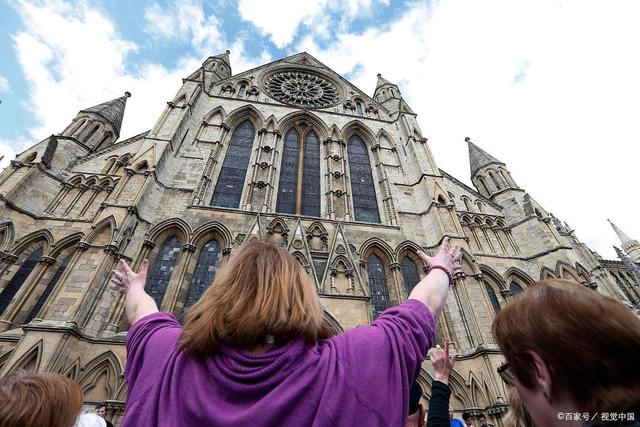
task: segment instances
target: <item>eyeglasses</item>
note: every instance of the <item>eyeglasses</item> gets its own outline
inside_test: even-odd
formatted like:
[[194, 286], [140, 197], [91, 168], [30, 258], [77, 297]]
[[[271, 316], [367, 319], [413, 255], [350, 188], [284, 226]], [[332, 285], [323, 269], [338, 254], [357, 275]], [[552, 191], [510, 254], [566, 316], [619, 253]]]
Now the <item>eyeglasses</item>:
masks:
[[508, 362], [504, 362], [497, 368], [497, 372], [503, 381], [507, 384], [511, 386], [515, 386], [515, 377], [512, 372], [510, 364]]

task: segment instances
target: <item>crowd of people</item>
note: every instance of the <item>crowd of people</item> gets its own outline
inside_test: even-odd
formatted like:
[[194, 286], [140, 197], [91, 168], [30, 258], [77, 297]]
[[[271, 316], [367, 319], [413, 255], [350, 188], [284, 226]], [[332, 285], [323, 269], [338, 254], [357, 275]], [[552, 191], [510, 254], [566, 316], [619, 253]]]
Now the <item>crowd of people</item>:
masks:
[[[308, 275], [295, 258], [278, 247], [256, 240], [248, 242], [223, 268], [199, 301], [189, 310], [183, 327], [173, 316], [161, 312], [145, 290], [148, 263], [144, 260], [137, 274], [122, 260], [122, 271], [114, 271], [112, 280], [125, 294], [125, 311], [131, 326], [127, 338], [126, 378], [128, 389], [123, 426], [377, 426], [492, 427], [485, 414], [474, 411], [462, 412], [462, 421], [455, 418], [450, 402], [449, 376], [459, 355], [450, 354], [450, 341], [435, 345], [435, 324], [443, 309], [454, 274], [460, 267], [460, 251], [445, 238], [435, 256], [417, 252], [430, 271], [413, 289], [407, 301], [382, 313], [371, 325], [358, 327], [334, 336], [325, 325], [319, 297]], [[505, 306], [494, 318], [493, 333], [506, 362], [497, 369], [507, 391], [509, 413], [499, 421], [505, 427], [603, 425], [640, 426], [640, 319], [622, 303], [567, 280], [543, 280], [531, 286]], [[0, 379], [0, 427], [34, 427], [111, 426], [104, 418], [106, 407], [99, 404], [91, 414], [83, 412], [83, 394], [76, 383], [59, 374], [16, 372]], [[427, 409], [421, 402], [423, 391], [416, 379], [429, 349], [433, 378]], [[603, 413], [628, 413], [624, 419], [604, 419]]]

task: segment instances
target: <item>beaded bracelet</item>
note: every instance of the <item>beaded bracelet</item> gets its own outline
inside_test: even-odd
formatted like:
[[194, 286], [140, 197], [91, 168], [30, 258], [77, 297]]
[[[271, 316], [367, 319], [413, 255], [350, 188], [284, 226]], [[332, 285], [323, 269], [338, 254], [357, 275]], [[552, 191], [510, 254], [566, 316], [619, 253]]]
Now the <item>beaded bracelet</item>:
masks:
[[441, 265], [432, 265], [434, 266], [430, 266], [429, 269], [430, 272], [435, 269], [438, 269], [444, 272], [448, 276], [449, 282], [449, 286], [453, 281], [453, 277], [451, 272], [445, 267]]

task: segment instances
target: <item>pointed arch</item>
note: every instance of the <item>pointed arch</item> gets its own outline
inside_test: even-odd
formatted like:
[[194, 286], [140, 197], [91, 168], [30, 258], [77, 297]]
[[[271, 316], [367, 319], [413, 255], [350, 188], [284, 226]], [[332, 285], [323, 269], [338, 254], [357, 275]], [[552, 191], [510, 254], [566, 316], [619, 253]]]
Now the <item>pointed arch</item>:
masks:
[[351, 200], [353, 205], [354, 215], [356, 221], [380, 223], [380, 215], [378, 203], [378, 197], [376, 193], [376, 184], [373, 175], [373, 169], [367, 145], [357, 133], [360, 128], [354, 127], [348, 140], [347, 145], [348, 164]]
[[184, 93], [178, 93], [171, 102], [173, 104], [178, 107], [182, 107], [186, 105], [186, 94]]
[[263, 114], [252, 105], [245, 105], [234, 110], [229, 113], [226, 119], [226, 122], [231, 129], [235, 129], [237, 127], [246, 120], [249, 120], [252, 125], [255, 129], [260, 129], [264, 127], [265, 120]]
[[273, 132], [276, 128], [277, 124], [277, 120], [273, 114], [266, 119], [265, 129], [266, 127], [267, 131]]
[[147, 239], [155, 242], [158, 237], [162, 234], [166, 233], [169, 229], [174, 229], [181, 241], [185, 242], [189, 241], [192, 233], [191, 229], [188, 223], [181, 218], [169, 218], [158, 223], [151, 228], [147, 234]]
[[558, 260], [556, 264], [556, 273], [558, 277], [569, 280], [579, 283], [578, 275], [575, 269], [571, 265], [564, 261]]
[[1, 372], [11, 356], [15, 350], [14, 349], [10, 349], [4, 352], [5, 353], [0, 354], [0, 372]]
[[85, 366], [84, 373], [78, 382], [85, 396], [85, 401], [96, 402], [113, 399], [118, 386], [119, 378], [122, 371], [119, 360], [113, 352], [109, 350], [94, 359]]
[[545, 266], [544, 265], [541, 269], [540, 274], [540, 280], [552, 279], [556, 279], [557, 277], [555, 272], [549, 268]]
[[308, 122], [310, 127], [315, 131], [320, 141], [323, 141], [329, 137], [329, 129], [325, 122], [315, 114], [309, 111], [294, 111], [281, 118], [278, 124], [278, 129], [283, 135], [298, 122], [303, 121]]
[[13, 372], [20, 369], [33, 372], [38, 372], [41, 364], [42, 357], [44, 344], [42, 339], [40, 339], [26, 351], [23, 354], [14, 364], [9, 372]]
[[185, 311], [201, 298], [206, 289], [212, 284], [218, 267], [219, 259], [221, 252], [221, 246], [218, 240], [213, 237], [203, 245], [199, 252], [192, 278], [187, 292], [187, 296], [184, 305]]
[[484, 275], [489, 277], [498, 287], [498, 291], [506, 289], [505, 281], [501, 275], [497, 271], [490, 267], [482, 263], [479, 267], [480, 272]]
[[306, 230], [306, 236], [309, 246], [311, 250], [320, 251], [326, 251], [328, 248], [328, 233], [326, 229], [322, 223], [317, 221], [312, 222]]
[[395, 259], [399, 260], [408, 252], [412, 252], [414, 253], [418, 251], [425, 251], [421, 246], [414, 242], [409, 240], [405, 240], [398, 245], [395, 250]]
[[377, 140], [375, 135], [370, 128], [360, 121], [358, 120], [352, 120], [346, 124], [342, 128], [341, 133], [341, 137], [344, 141], [348, 141], [352, 136], [358, 136], [364, 143], [367, 148], [373, 146]]
[[378, 237], [372, 237], [363, 242], [360, 247], [358, 251], [361, 255], [364, 260], [374, 248], [376, 248], [381, 251], [388, 260], [389, 263], [397, 262], [393, 249], [383, 240]]
[[469, 379], [471, 393], [471, 397], [474, 407], [485, 408], [489, 406], [489, 399], [484, 391], [483, 387], [480, 386], [480, 382], [473, 373], [470, 373], [470, 381]]
[[9, 220], [0, 221], [0, 251], [5, 251], [13, 244], [15, 236], [15, 231], [13, 222]]
[[85, 240], [89, 243], [95, 246], [100, 245], [104, 245], [109, 243], [113, 241], [114, 235], [118, 228], [117, 226], [117, 222], [114, 216], [110, 215], [99, 222], [87, 236]]
[[45, 229], [41, 229], [28, 234], [22, 237], [15, 242], [10, 252], [14, 254], [19, 254], [23, 252], [29, 245], [35, 244], [39, 244], [43, 249], [43, 254], [46, 255], [49, 253], [50, 249], [54, 242], [53, 236], [49, 230]]
[[289, 240], [288, 239], [290, 230], [285, 220], [280, 217], [275, 217], [266, 227], [266, 229], [269, 240], [275, 244], [285, 248]]
[[515, 277], [523, 282], [527, 286], [529, 286], [535, 282], [528, 274], [521, 270], [515, 267], [511, 267], [506, 270], [503, 276], [505, 280], [505, 283], [509, 283], [511, 278]]
[[329, 132], [330, 138], [335, 141], [339, 140], [340, 138], [340, 131], [336, 124], [332, 124], [329, 130]]
[[477, 275], [480, 271], [471, 254], [461, 247], [461, 263], [464, 270], [465, 263], [468, 266], [470, 271], [463, 271], [468, 275]]
[[323, 317], [325, 322], [329, 327], [329, 328], [334, 336], [344, 332], [344, 330], [342, 327], [332, 314], [325, 308], [323, 308]]
[[78, 357], [71, 363], [64, 368], [59, 371], [59, 373], [67, 377], [76, 382], [79, 374], [82, 369], [81, 367], [80, 358]]
[[221, 248], [227, 248], [232, 246], [233, 238], [230, 232], [221, 222], [214, 221], [203, 224], [193, 231], [190, 243], [198, 247], [206, 240], [210, 240], [211, 237], [218, 237]]
[[203, 118], [203, 121], [212, 124], [220, 124], [226, 121], [227, 114], [225, 110], [221, 105], [208, 112]]

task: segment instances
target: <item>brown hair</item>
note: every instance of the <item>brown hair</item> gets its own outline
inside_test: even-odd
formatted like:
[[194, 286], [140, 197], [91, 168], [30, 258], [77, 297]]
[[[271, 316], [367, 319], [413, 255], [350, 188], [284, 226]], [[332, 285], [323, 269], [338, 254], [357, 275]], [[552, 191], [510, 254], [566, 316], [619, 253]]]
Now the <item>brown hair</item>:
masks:
[[279, 340], [301, 336], [309, 343], [314, 344], [319, 340], [329, 336], [328, 329], [325, 325], [320, 301], [312, 281], [299, 262], [287, 252], [271, 244], [254, 239], [244, 245], [241, 249], [218, 273], [213, 283], [187, 313], [186, 323], [180, 341], [187, 353], [196, 358], [212, 355], [222, 343], [245, 349], [249, 349], [265, 343], [269, 334]]
[[516, 388], [508, 385], [506, 397], [509, 404], [509, 409], [503, 420], [504, 426], [507, 427], [535, 427], [534, 423], [521, 398]]
[[529, 351], [535, 351], [545, 362], [553, 378], [551, 395], [556, 397], [559, 392], [567, 393], [582, 411], [596, 412], [628, 409], [640, 402], [640, 371], [635, 357], [640, 349], [640, 319], [620, 302], [568, 280], [553, 279], [537, 282], [511, 301], [496, 317], [493, 324], [493, 331], [498, 345], [511, 365], [513, 372], [520, 383], [529, 388], [533, 388], [535, 368]]
[[83, 395], [79, 385], [63, 375], [52, 373], [33, 374], [20, 370], [0, 379], [0, 419], [3, 427], [70, 427], [74, 425], [80, 413], [83, 402]]

